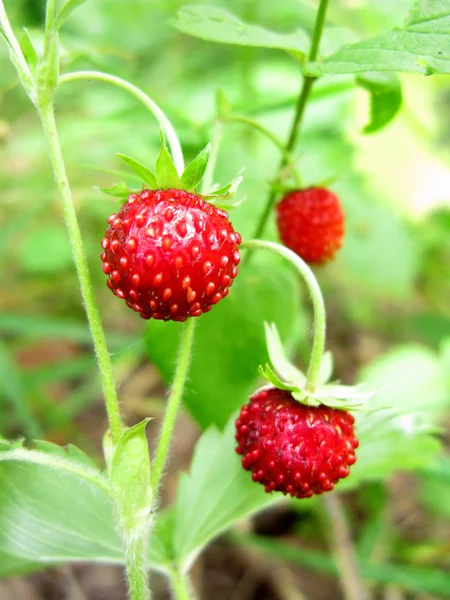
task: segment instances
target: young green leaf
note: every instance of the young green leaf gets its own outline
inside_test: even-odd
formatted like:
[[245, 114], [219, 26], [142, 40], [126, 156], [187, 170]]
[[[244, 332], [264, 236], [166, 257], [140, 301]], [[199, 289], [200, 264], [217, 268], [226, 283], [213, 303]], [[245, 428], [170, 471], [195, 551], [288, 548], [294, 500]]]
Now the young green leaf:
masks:
[[163, 139], [163, 143], [156, 164], [156, 176], [157, 188], [164, 189], [168, 189], [172, 188], [179, 189], [181, 185], [180, 179], [173, 161]]
[[402, 102], [402, 96], [400, 80], [395, 73], [369, 72], [358, 76], [356, 80], [359, 85], [370, 93], [370, 121], [364, 128], [364, 133], [368, 134], [376, 132], [382, 129], [392, 121], [400, 109]]
[[209, 143], [187, 167], [182, 175], [181, 180], [182, 187], [188, 191], [194, 191], [202, 179], [206, 170], [211, 150], [211, 144]]
[[114, 450], [109, 467], [109, 476], [114, 493], [116, 505], [121, 527], [125, 533], [145, 531], [148, 527], [151, 511], [152, 494], [150, 480], [150, 462], [148, 444], [145, 431], [149, 418], [125, 430], [121, 436]]
[[37, 70], [38, 66], [39, 58], [33, 45], [28, 33], [26, 29], [24, 29], [24, 33], [20, 41], [20, 47], [23, 53], [26, 62], [33, 76], [37, 76]]
[[100, 190], [109, 195], [116, 198], [125, 199], [133, 192], [130, 190], [125, 182], [120, 183], [115, 185], [109, 188], [100, 188]]
[[56, 30], [60, 28], [74, 10], [87, 0], [67, 0], [67, 2], [63, 5], [58, 14], [55, 20], [54, 26]]
[[116, 153], [118, 157], [126, 163], [152, 190], [157, 188], [156, 178], [154, 174], [146, 167], [133, 158], [127, 156], [120, 153]]
[[256, 25], [246, 23], [227, 11], [203, 4], [198, 6], [185, 6], [178, 11], [176, 19], [172, 23], [175, 28], [184, 33], [195, 37], [214, 42], [264, 48], [271, 48], [285, 50], [296, 55], [299, 59], [303, 59], [308, 49], [309, 43], [308, 37], [304, 31], [300, 30], [287, 34], [281, 34]]
[[416, 0], [413, 8], [402, 27], [380, 36], [354, 44], [346, 45], [323, 61], [309, 64], [304, 69], [305, 74], [316, 77], [323, 75], [328, 75], [374, 71], [392, 71], [416, 73], [428, 75], [436, 73], [450, 74], [450, 0]]

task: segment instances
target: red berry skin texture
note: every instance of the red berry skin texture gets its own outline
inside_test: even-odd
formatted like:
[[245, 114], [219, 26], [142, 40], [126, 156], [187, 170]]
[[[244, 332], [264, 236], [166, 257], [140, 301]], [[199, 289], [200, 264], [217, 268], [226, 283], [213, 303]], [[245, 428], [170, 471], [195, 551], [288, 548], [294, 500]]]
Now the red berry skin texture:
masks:
[[242, 464], [245, 469], [251, 471], [253, 480], [265, 486], [266, 492], [279, 491], [297, 498], [306, 498], [332, 490], [338, 480], [349, 476], [349, 467], [357, 461], [354, 452], [359, 443], [354, 433], [354, 418], [350, 413], [321, 405], [317, 407], [311, 407], [301, 404], [293, 398], [290, 392], [273, 388], [263, 388], [250, 397], [249, 403], [244, 405], [236, 422], [237, 453], [243, 455]]
[[345, 218], [338, 197], [326, 188], [311, 188], [293, 191], [284, 197], [278, 204], [276, 208], [279, 235], [285, 246], [293, 251], [309, 264], [320, 264], [331, 260], [342, 245], [345, 227]]
[[240, 235], [235, 232], [226, 212], [209, 204], [198, 196], [182, 190], [171, 189], [167, 190], [144, 190], [140, 193], [131, 195], [118, 213], [108, 217], [109, 226], [102, 241], [103, 252], [101, 256], [104, 272], [108, 275], [107, 284], [116, 296], [125, 300], [127, 305], [146, 319], [156, 319], [184, 321], [189, 317], [195, 317], [207, 312], [227, 294], [238, 272]]

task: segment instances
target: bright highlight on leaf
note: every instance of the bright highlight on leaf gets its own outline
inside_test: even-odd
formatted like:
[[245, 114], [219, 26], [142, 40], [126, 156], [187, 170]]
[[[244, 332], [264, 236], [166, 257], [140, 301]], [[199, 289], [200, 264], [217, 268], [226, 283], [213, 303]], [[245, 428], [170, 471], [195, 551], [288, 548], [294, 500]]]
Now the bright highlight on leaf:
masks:
[[244, 46], [277, 49], [288, 51], [300, 59], [303, 59], [308, 49], [309, 39], [305, 32], [301, 30], [288, 34], [277, 33], [256, 25], [245, 23], [231, 13], [216, 7], [204, 5], [186, 6], [179, 10], [176, 19], [172, 22], [173, 26], [183, 33], [206, 40], [219, 43], [232, 44]]
[[370, 71], [391, 71], [415, 73], [427, 75], [450, 73], [450, 0], [416, 0], [414, 7], [406, 19], [403, 27], [371, 39], [344, 46], [322, 62], [317, 62], [306, 65], [305, 73], [313, 77]]

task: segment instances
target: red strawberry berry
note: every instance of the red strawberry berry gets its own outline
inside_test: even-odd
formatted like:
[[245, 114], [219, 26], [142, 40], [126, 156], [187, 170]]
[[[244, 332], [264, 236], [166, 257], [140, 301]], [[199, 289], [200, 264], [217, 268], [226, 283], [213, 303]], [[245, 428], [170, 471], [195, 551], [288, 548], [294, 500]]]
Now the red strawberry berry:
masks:
[[356, 462], [354, 451], [360, 444], [354, 434], [354, 418], [350, 413], [324, 406], [312, 407], [301, 404], [293, 398], [290, 392], [273, 388], [264, 388], [250, 397], [249, 403], [243, 406], [236, 422], [236, 439], [238, 444], [236, 451], [243, 456], [242, 464], [245, 469], [251, 471], [253, 480], [264, 485], [266, 492], [279, 491], [297, 498], [304, 498], [327, 491], [331, 491], [338, 480], [349, 476], [349, 467]]
[[293, 191], [284, 197], [277, 205], [277, 223], [280, 236], [284, 244], [308, 263], [324, 263], [333, 258], [337, 251], [342, 245], [344, 233], [344, 215], [338, 197], [329, 190], [322, 188], [311, 188]]
[[101, 256], [104, 271], [108, 276], [107, 284], [116, 296], [125, 300], [128, 306], [145, 318], [184, 321], [190, 316], [198, 316], [208, 311], [228, 294], [229, 288], [238, 272], [240, 235], [234, 231], [226, 212], [209, 204], [196, 195], [177, 189], [163, 190], [145, 190], [138, 194], [131, 194], [119, 212], [108, 217], [109, 227], [102, 242], [103, 252]]

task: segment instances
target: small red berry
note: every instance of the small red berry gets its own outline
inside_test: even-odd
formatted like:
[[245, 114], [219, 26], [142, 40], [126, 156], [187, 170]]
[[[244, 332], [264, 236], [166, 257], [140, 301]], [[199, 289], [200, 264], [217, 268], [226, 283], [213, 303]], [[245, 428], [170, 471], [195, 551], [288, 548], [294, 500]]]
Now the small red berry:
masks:
[[333, 258], [343, 242], [344, 230], [344, 215], [338, 197], [329, 190], [322, 188], [311, 188], [293, 191], [284, 197], [278, 204], [276, 208], [277, 214], [277, 221], [280, 237], [285, 245], [309, 263], [324, 263]]
[[249, 403], [243, 406], [236, 422], [237, 453], [243, 455], [242, 464], [245, 469], [251, 471], [253, 480], [265, 486], [266, 492], [279, 491], [297, 498], [305, 498], [331, 490], [339, 479], [349, 476], [349, 468], [356, 460], [354, 451], [360, 445], [354, 433], [354, 418], [350, 413], [322, 405], [315, 407], [306, 406], [295, 400], [290, 392], [273, 388], [263, 388], [250, 397]]
[[107, 284], [116, 296], [124, 299], [129, 307], [140, 313], [143, 318], [183, 321], [192, 316], [200, 316], [228, 294], [228, 290], [238, 272], [240, 235], [235, 232], [226, 212], [209, 204], [198, 196], [179, 189], [163, 190], [145, 190], [138, 194], [131, 194], [117, 215], [111, 215], [108, 220], [109, 225], [102, 243], [103, 270], [108, 276]]

